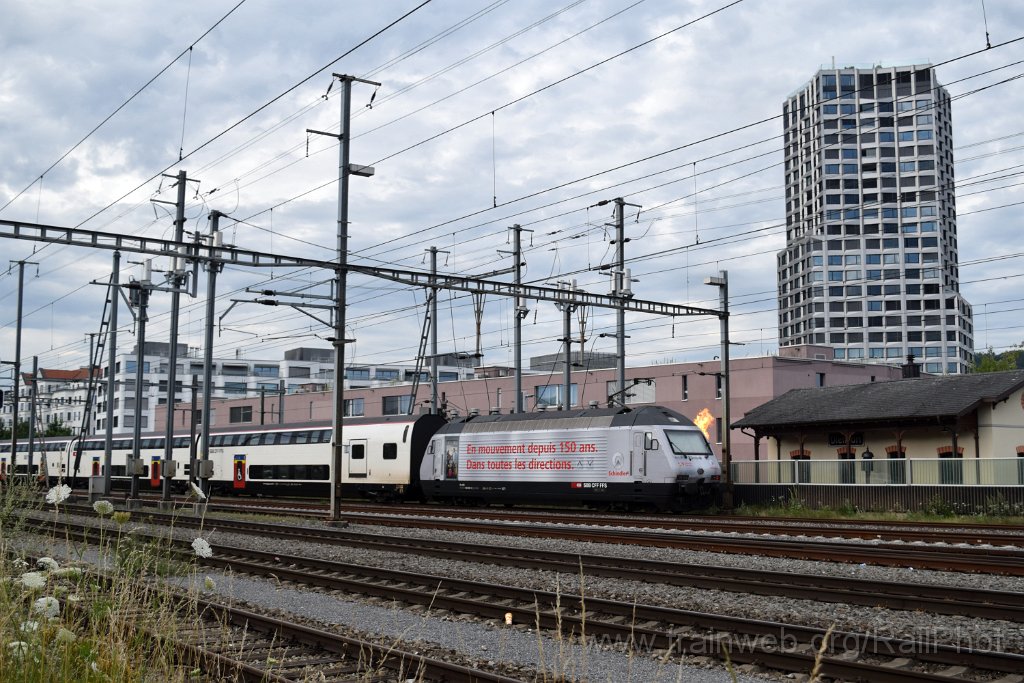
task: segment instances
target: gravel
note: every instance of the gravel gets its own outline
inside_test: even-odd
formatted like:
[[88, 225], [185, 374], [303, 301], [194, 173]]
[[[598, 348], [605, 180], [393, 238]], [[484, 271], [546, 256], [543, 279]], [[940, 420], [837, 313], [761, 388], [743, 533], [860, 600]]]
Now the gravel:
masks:
[[[593, 680], [626, 681], [732, 681], [719, 663], [701, 660], [662, 664], [655, 656], [590, 647], [585, 649], [530, 632], [527, 625], [506, 626], [448, 613], [433, 614], [356, 596], [341, 596], [244, 577], [213, 573], [218, 592], [255, 605], [292, 612], [326, 624], [348, 624], [365, 632], [395, 636], [477, 656], [484, 661], [510, 661], [522, 666], [539, 667], [542, 652], [546, 669]], [[1024, 651], [1024, 633], [1020, 624], [1006, 622], [836, 604], [777, 597], [765, 598], [736, 593], [582, 576], [584, 595], [699, 611], [872, 634], [1012, 652]], [[1024, 592], [1024, 578], [913, 570], [670, 549], [614, 545], [471, 533], [459, 535], [458, 541], [517, 547], [526, 555], [534, 549], [635, 558], [641, 556], [660, 561], [749, 568], [758, 570], [877, 579], [965, 587], [981, 586], [996, 590]], [[216, 554], [218, 546], [235, 546], [436, 575], [579, 595], [580, 575], [475, 563], [317, 543], [288, 543], [286, 548], [281, 540], [217, 530], [216, 520], [208, 517], [204, 534]], [[348, 530], [380, 535], [452, 540], [452, 532], [355, 525]], [[181, 538], [193, 538], [197, 533], [186, 529], [173, 530]], [[740, 674], [739, 681], [765, 680]]]
[[[358, 599], [350, 599], [288, 586], [276, 586], [268, 591], [268, 582], [245, 577], [211, 574], [215, 579], [217, 593], [268, 609], [297, 614], [324, 624], [355, 626], [366, 633], [393, 636], [396, 644], [426, 644], [472, 656], [489, 663], [505, 662], [532, 669], [541, 669], [541, 660], [550, 680], [561, 674], [570, 680], [659, 682], [684, 681], [715, 683], [734, 680], [717, 662], [691, 663], [660, 662], [653, 657], [607, 650], [596, 646], [585, 647], [539, 635], [531, 629], [520, 626], [509, 627], [448, 614], [435, 614], [404, 608], [400, 605], [374, 604]], [[742, 683], [762, 683], [763, 679], [740, 675], [736, 680]]]

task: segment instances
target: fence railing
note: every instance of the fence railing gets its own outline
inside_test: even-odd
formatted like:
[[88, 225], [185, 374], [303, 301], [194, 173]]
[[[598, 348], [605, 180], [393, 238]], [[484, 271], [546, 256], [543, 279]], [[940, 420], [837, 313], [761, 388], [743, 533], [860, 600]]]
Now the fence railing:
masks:
[[876, 485], [881, 486], [896, 485], [1005, 486], [1024, 485], [1024, 457], [1012, 458], [892, 458], [833, 460], [733, 461], [730, 467], [730, 479], [737, 484], [781, 484]]

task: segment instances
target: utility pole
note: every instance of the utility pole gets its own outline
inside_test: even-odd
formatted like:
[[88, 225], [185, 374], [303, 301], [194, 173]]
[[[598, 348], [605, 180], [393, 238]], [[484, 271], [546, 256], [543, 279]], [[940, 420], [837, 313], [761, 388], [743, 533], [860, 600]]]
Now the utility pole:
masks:
[[[631, 278], [629, 272], [625, 267], [624, 245], [629, 240], [625, 237], [624, 216], [625, 205], [640, 208], [639, 205], [626, 203], [622, 197], [613, 200], [615, 205], [615, 223], [616, 235], [614, 243], [616, 248], [616, 256], [613, 274], [614, 281], [612, 295], [623, 301], [633, 297], [630, 282]], [[616, 371], [618, 390], [623, 392], [621, 404], [625, 405], [627, 398], [625, 391], [625, 364], [626, 356], [625, 345], [627, 337], [625, 333], [625, 309], [622, 305], [616, 309]]]
[[189, 419], [190, 434], [189, 445], [189, 481], [194, 482], [197, 478], [196, 420], [198, 391], [198, 379], [196, 375], [192, 373], [191, 390], [191, 399]]
[[563, 336], [562, 340], [565, 346], [563, 377], [563, 392], [562, 409], [566, 411], [571, 410], [571, 369], [572, 323], [572, 315], [577, 307], [572, 301], [572, 296], [576, 289], [576, 283], [574, 279], [572, 282], [564, 283], [568, 295], [565, 302], [556, 305], [563, 314]]
[[265, 423], [265, 390], [262, 386], [260, 389], [260, 421], [259, 423], [262, 427]]
[[114, 251], [112, 271], [108, 295], [112, 305], [109, 321], [109, 333], [108, 368], [105, 425], [106, 429], [105, 436], [103, 476], [103, 495], [109, 495], [111, 491], [110, 471], [112, 464], [112, 432], [113, 406], [115, 394], [115, 368], [117, 349], [117, 334], [119, 299], [120, 295], [119, 286], [120, 251]]
[[15, 466], [17, 457], [18, 427], [19, 390], [21, 367], [21, 345], [23, 310], [24, 268], [26, 264], [39, 265], [35, 262], [20, 260], [16, 262], [18, 266], [18, 289], [15, 346], [15, 357], [13, 363], [14, 372], [13, 383], [12, 415], [11, 450], [11, 477], [15, 478]]
[[[614, 296], [623, 296], [623, 280], [625, 264], [624, 249], [624, 198], [615, 198], [615, 207], [616, 237], [615, 243], [616, 249], [616, 260], [614, 276]], [[620, 391], [625, 389], [625, 310], [621, 307], [616, 309], [616, 367], [617, 387]], [[623, 403], [627, 399], [623, 393]]]
[[721, 378], [722, 386], [723, 426], [721, 435], [722, 443], [722, 458], [723, 484], [729, 484], [731, 480], [729, 471], [731, 456], [731, 445], [730, 422], [731, 418], [730, 403], [730, 380], [729, 359], [730, 341], [729, 337], [728, 284], [728, 272], [722, 269], [717, 277], [712, 276], [705, 279], [704, 283], [719, 287], [720, 299], [720, 311], [718, 315], [720, 322], [721, 350]]
[[141, 406], [143, 390], [143, 382], [148, 300], [152, 284], [151, 279], [152, 268], [151, 261], [147, 259], [143, 264], [143, 272], [141, 280], [129, 283], [131, 303], [137, 307], [136, 376], [135, 380], [133, 420], [132, 461], [129, 468], [131, 476], [130, 500], [137, 501], [139, 493], [139, 480], [143, 465], [141, 454], [141, 425], [142, 421]]
[[335, 300], [333, 345], [335, 349], [333, 374], [335, 385], [333, 415], [331, 510], [330, 519], [340, 522], [341, 488], [344, 446], [343, 441], [345, 337], [346, 329], [348, 239], [349, 235], [348, 215], [349, 165], [351, 134], [350, 118], [351, 114], [351, 82], [349, 78], [341, 77], [343, 92], [341, 99], [341, 141], [339, 147], [339, 175], [337, 237], [337, 252], [338, 268], [335, 275], [334, 296]]
[[[205, 496], [209, 494], [209, 478], [213, 475], [210, 465], [210, 434], [212, 386], [212, 368], [213, 338], [217, 276], [224, 264], [217, 260], [210, 260], [207, 264], [207, 294], [206, 303], [203, 370], [203, 393], [201, 421], [201, 463], [199, 467], [199, 485]], [[219, 218], [225, 214], [215, 210], [210, 213], [211, 230], [208, 238], [211, 249], [222, 246], [222, 234], [219, 230]], [[212, 256], [218, 252], [211, 252]]]
[[438, 250], [435, 246], [429, 249], [430, 255], [430, 276], [432, 285], [430, 289], [430, 310], [429, 314], [431, 322], [430, 335], [430, 362], [431, 396], [431, 414], [438, 414], [438, 376], [437, 317], [437, 306], [438, 290], [436, 286], [437, 264], [437, 256]]
[[[171, 290], [170, 342], [167, 388], [167, 418], [166, 422], [164, 456], [161, 465], [161, 473], [163, 480], [161, 502], [170, 505], [171, 482], [175, 474], [173, 456], [173, 414], [176, 396], [176, 378], [181, 287], [185, 274], [183, 258], [175, 257], [172, 261], [172, 267], [168, 278]], [[175, 227], [175, 242], [183, 242], [185, 218], [184, 214], [187, 177], [183, 170], [177, 174], [177, 189]]]
[[32, 368], [32, 381], [30, 411], [28, 441], [28, 457], [26, 474], [30, 482], [33, 475], [32, 470], [34, 462], [34, 458], [36, 413], [38, 390], [37, 384], [38, 380], [38, 357], [33, 355]]
[[286, 382], [282, 378], [279, 382], [279, 391], [278, 414], [278, 425], [284, 425], [284, 404], [286, 392]]
[[522, 321], [530, 311], [525, 304], [525, 300], [518, 294], [522, 283], [522, 259], [521, 234], [524, 230], [518, 223], [511, 227], [514, 238], [513, 248], [515, 289], [516, 293], [514, 300], [515, 307], [514, 314], [514, 358], [515, 392], [514, 408], [513, 412], [518, 413], [524, 412], [522, 385]]
[[341, 488], [343, 461], [344, 374], [345, 344], [346, 286], [348, 266], [348, 206], [349, 176], [353, 174], [369, 177], [375, 172], [371, 166], [350, 165], [349, 159], [351, 136], [351, 88], [354, 81], [379, 87], [380, 83], [336, 73], [331, 76], [340, 80], [342, 85], [342, 95], [340, 99], [341, 135], [336, 136], [318, 131], [306, 131], [339, 138], [339, 164], [337, 242], [337, 266], [335, 270], [334, 297], [334, 335], [331, 341], [335, 348], [334, 367], [334, 387], [331, 502], [330, 521], [340, 521]]

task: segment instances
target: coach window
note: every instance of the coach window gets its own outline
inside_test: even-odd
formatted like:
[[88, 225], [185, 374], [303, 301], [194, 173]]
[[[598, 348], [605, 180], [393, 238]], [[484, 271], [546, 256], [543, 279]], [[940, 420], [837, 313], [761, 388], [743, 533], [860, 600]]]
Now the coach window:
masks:
[[295, 432], [293, 439], [293, 443], [298, 444], [305, 444], [309, 442], [310, 432], [306, 431]]
[[398, 455], [397, 443], [384, 443], [383, 446], [383, 460], [396, 460]]
[[360, 460], [365, 458], [365, 444], [351, 444], [351, 459], [356, 460]]

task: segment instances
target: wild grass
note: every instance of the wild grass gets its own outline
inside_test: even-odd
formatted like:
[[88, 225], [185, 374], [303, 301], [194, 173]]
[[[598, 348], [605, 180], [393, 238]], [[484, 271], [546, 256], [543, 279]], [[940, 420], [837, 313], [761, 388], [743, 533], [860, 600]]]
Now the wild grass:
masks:
[[[170, 552], [169, 542], [142, 541], [131, 532], [129, 512], [115, 512], [112, 504], [104, 500], [94, 503], [95, 514], [105, 523], [98, 547], [85, 548], [60, 535], [56, 523], [45, 543], [62, 559], [38, 558], [24, 549], [39, 543], [28, 536], [24, 512], [52, 509], [55, 519], [70, 490], [54, 487], [44, 499], [31, 485], [6, 484], [0, 499], [0, 671], [5, 682], [23, 683], [163, 681], [180, 682], [194, 680], [196, 672], [181, 661], [170, 639], [160, 636], [171, 636], [202, 621], [196, 599], [203, 584], [195, 561], [182, 561]], [[192, 587], [191, 599], [186, 598], [186, 619], [182, 619], [182, 597], [168, 582], [153, 579], [184, 576]]]
[[835, 508], [827, 507], [812, 508], [797, 504], [757, 505], [741, 505], [733, 510], [733, 515], [759, 518], [790, 517], [813, 519], [839, 519], [852, 518], [875, 521], [908, 522], [934, 522], [972, 524], [985, 524], [1015, 526], [1024, 524], [1024, 515], [1016, 514], [1001, 514], [997, 512], [981, 512], [966, 514], [957, 514], [954, 509], [945, 507], [936, 503], [918, 511], [880, 511], [876, 512], [859, 510], [851, 505], [846, 505]]

